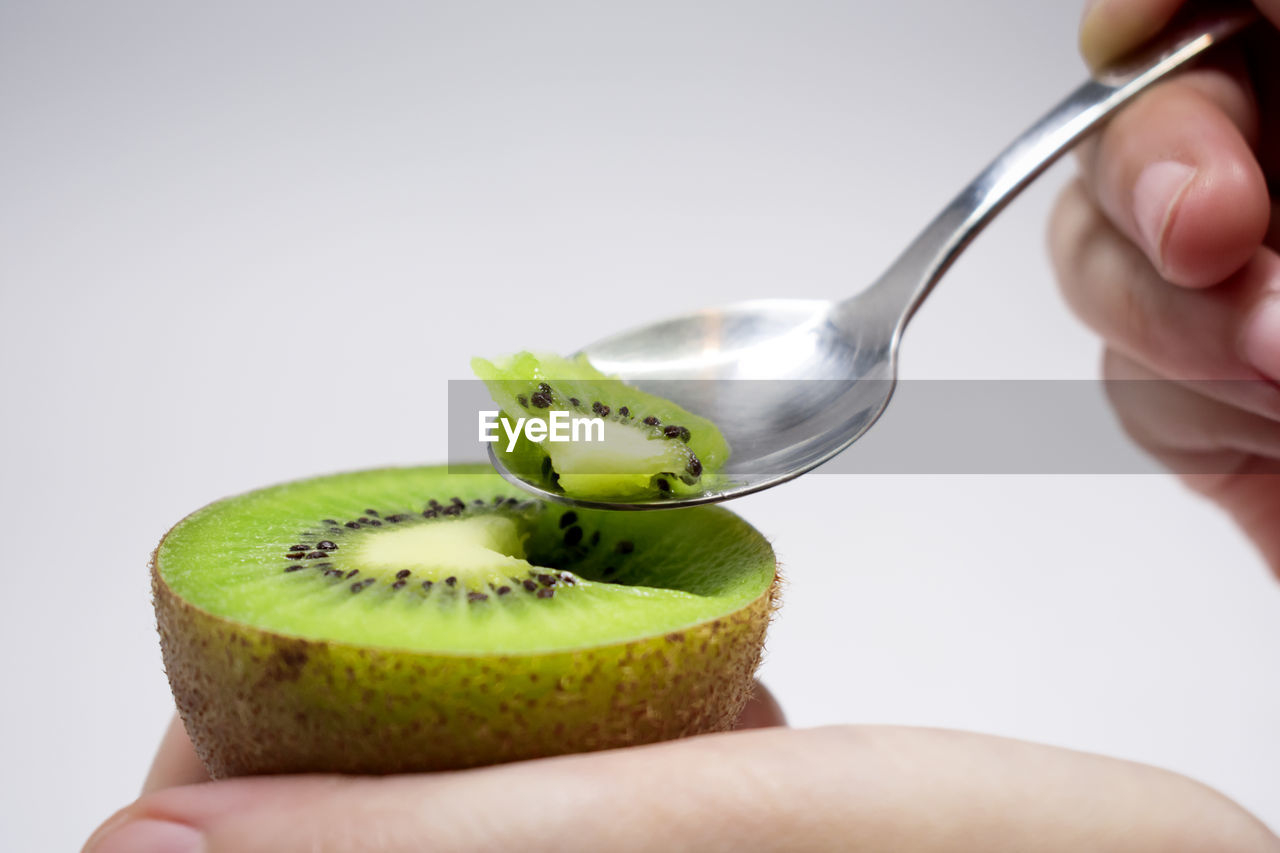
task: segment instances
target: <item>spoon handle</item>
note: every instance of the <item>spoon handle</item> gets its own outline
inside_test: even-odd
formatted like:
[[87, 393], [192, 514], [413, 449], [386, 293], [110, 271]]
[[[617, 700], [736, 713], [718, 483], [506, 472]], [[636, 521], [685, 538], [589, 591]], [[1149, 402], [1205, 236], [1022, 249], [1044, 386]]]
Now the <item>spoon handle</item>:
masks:
[[1176, 22], [1142, 50], [1104, 69], [1065, 98], [1010, 145], [947, 205], [871, 287], [841, 306], [864, 316], [869, 308], [898, 319], [894, 334], [898, 336], [948, 267], [1000, 210], [1081, 138], [1143, 90], [1191, 62], [1211, 47], [1240, 33], [1261, 17], [1251, 5], [1212, 11]]

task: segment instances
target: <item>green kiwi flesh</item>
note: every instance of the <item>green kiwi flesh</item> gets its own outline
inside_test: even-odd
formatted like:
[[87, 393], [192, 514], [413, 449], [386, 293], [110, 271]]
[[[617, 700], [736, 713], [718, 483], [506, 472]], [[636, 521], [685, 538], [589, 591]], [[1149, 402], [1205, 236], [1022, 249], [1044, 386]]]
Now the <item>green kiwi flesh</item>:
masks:
[[731, 512], [711, 507], [644, 513], [586, 511], [532, 501], [483, 465], [365, 471], [288, 483], [217, 502], [185, 518], [164, 537], [152, 559], [152, 579], [163, 657], [179, 710], [198, 753], [214, 778], [243, 774], [316, 772], [385, 773], [460, 768], [549, 755], [625, 746], [726, 729], [747, 699], [773, 605], [776, 559], [764, 538]]
[[724, 466], [730, 452], [726, 440], [713, 423], [662, 398], [625, 384], [595, 369], [583, 355], [571, 359], [522, 352], [495, 362], [476, 357], [471, 368], [484, 382], [501, 411], [499, 416], [513, 423], [521, 418], [549, 423], [553, 413], [563, 412], [566, 418], [600, 418], [603, 422], [603, 440], [586, 440], [556, 441], [531, 441], [522, 436], [510, 451], [503, 431], [497, 430], [495, 447], [507, 466], [524, 478], [579, 498], [615, 499], [700, 494], [714, 487], [715, 474]]

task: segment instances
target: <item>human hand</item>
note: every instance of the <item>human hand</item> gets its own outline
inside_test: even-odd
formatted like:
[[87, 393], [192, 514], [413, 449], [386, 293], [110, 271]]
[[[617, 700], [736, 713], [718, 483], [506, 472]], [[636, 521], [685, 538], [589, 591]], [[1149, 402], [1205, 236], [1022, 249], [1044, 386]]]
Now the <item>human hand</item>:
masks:
[[798, 851], [1127, 851], [1279, 851], [1280, 841], [1230, 800], [1190, 780], [1145, 766], [1005, 739], [940, 730], [852, 726], [797, 730], [782, 727], [782, 713], [766, 692], [760, 692], [744, 714], [738, 731], [624, 750], [560, 757], [465, 771], [385, 777], [296, 776], [246, 778], [209, 782], [177, 720], [164, 739], [142, 797], [106, 822], [86, 846], [86, 853], [416, 853], [420, 851]]
[[[1067, 302], [1105, 341], [1104, 376], [1112, 380], [1161, 379], [1174, 381], [1109, 384], [1112, 401], [1124, 426], [1141, 445], [1180, 474], [1187, 483], [1225, 508], [1259, 547], [1274, 571], [1280, 574], [1280, 256], [1280, 223], [1272, 222], [1280, 172], [1280, 0], [1256, 0], [1270, 23], [1256, 27], [1210, 66], [1188, 72], [1144, 94], [1080, 148], [1081, 178], [1061, 195], [1050, 225], [1051, 254]], [[1096, 67], [1139, 45], [1162, 28], [1184, 0], [1097, 0], [1085, 14], [1080, 44], [1087, 61]]]

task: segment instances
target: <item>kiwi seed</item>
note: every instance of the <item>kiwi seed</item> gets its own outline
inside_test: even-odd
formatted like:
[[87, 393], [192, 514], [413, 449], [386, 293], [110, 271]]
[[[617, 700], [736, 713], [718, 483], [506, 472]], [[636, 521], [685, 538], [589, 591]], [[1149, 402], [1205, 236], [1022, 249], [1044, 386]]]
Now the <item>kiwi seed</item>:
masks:
[[691, 439], [691, 434], [689, 430], [683, 426], [669, 425], [663, 429], [663, 435], [667, 438], [678, 438], [686, 443]]

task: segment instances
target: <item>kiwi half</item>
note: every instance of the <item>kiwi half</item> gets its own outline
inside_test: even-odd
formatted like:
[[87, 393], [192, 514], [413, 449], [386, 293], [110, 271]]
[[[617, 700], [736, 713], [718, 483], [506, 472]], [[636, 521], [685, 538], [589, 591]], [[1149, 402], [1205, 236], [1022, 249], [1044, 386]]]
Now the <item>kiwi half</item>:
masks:
[[582, 354], [572, 359], [523, 352], [494, 362], [480, 358], [472, 359], [472, 369], [484, 382], [500, 409], [499, 417], [513, 423], [522, 418], [548, 423], [554, 412], [569, 418], [601, 419], [603, 440], [584, 440], [588, 431], [580, 431], [578, 441], [532, 441], [522, 437], [511, 451], [501, 429], [495, 446], [507, 467], [525, 479], [583, 499], [654, 497], [703, 493], [713, 486], [715, 475], [727, 461], [730, 451], [724, 436], [712, 422], [658, 396], [643, 391], [596, 370]]
[[745, 704], [773, 605], [776, 559], [766, 539], [734, 514], [714, 506], [646, 513], [588, 512], [528, 500], [484, 465], [377, 470], [329, 476], [280, 485], [216, 502], [181, 521], [161, 540], [151, 563], [153, 590], [165, 667], [182, 717], [197, 752], [213, 776], [317, 771], [379, 773], [448, 769], [637, 744], [727, 729]]

